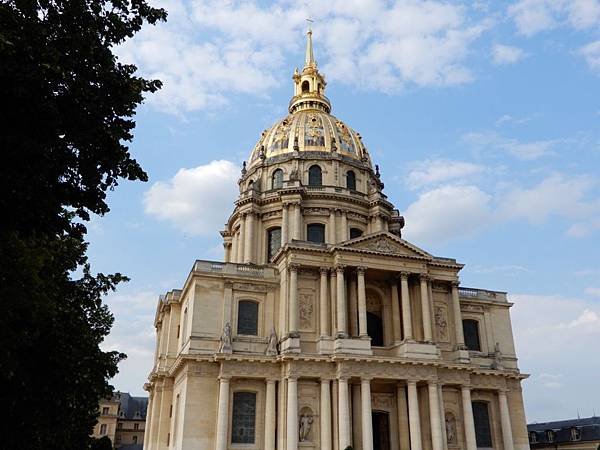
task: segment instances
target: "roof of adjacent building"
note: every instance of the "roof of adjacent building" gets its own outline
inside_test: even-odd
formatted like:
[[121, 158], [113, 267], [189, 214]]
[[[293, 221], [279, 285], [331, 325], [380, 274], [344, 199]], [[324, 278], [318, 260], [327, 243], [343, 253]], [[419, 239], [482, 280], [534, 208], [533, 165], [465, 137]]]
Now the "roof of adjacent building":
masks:
[[140, 420], [145, 419], [148, 403], [148, 397], [136, 397], [132, 396], [128, 393], [119, 393], [120, 399], [120, 405], [119, 418], [126, 419], [138, 419]]
[[572, 441], [571, 430], [573, 428], [579, 429], [581, 433], [581, 437], [579, 440], [583, 441], [600, 440], [600, 417], [593, 416], [588, 418], [583, 418], [528, 424], [527, 426], [529, 433], [536, 432], [536, 443], [540, 444], [549, 443], [546, 431], [554, 431], [554, 439], [552, 443], [568, 442]]

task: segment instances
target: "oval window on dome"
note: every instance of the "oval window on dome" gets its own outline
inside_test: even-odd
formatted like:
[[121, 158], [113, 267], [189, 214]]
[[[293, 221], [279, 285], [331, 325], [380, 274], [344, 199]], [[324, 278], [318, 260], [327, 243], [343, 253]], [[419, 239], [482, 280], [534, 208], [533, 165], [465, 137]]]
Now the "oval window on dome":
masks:
[[306, 117], [305, 124], [305, 135], [304, 140], [305, 146], [320, 147], [325, 146], [325, 142], [324, 129], [322, 121], [320, 116], [316, 114], [311, 114]]

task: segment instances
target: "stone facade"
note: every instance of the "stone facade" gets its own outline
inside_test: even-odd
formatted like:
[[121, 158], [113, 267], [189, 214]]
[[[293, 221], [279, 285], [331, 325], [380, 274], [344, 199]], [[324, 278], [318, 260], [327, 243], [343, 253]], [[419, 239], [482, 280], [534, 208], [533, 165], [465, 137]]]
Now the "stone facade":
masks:
[[263, 133], [239, 179], [240, 196], [222, 234], [225, 248], [225, 262], [196, 261], [182, 289], [171, 291], [159, 299], [155, 322], [157, 337], [155, 363], [146, 386], [150, 395], [145, 446], [148, 450], [185, 449], [343, 450], [351, 444], [355, 450], [474, 450], [479, 447], [509, 450], [529, 449], [521, 389], [522, 374], [518, 370], [506, 293], [460, 287], [458, 274], [463, 266], [453, 259], [434, 256], [401, 238], [404, 220], [384, 194], [378, 167], [374, 166], [360, 135], [330, 114], [331, 104], [324, 94], [325, 82], [314, 61], [309, 31], [305, 67], [294, 74], [294, 94], [289, 107], [290, 115]]
[[100, 413], [98, 421], [94, 428], [92, 436], [96, 438], [100, 438], [106, 436], [112, 441], [114, 449], [131, 450], [141, 450], [144, 440], [144, 435], [146, 423], [146, 413], [148, 405], [148, 397], [134, 397], [127, 393], [116, 392], [110, 399], [105, 399], [100, 402]]

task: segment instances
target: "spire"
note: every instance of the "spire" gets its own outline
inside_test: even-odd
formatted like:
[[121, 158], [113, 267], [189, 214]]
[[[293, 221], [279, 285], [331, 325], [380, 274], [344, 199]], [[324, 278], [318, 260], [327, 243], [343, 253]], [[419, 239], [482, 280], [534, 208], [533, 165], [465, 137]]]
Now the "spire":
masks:
[[312, 34], [311, 23], [314, 21], [311, 19], [306, 19], [308, 23], [307, 42], [305, 61], [305, 67], [316, 67], [316, 63], [314, 59], [312, 40]]

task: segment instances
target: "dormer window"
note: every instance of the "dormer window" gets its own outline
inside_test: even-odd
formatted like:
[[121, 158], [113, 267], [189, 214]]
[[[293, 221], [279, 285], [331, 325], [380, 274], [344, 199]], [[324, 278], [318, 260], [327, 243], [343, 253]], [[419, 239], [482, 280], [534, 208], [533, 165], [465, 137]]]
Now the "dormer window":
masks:
[[529, 437], [530, 443], [537, 443], [537, 433], [534, 431], [533, 431], [529, 433]]
[[579, 441], [581, 438], [581, 431], [580, 429], [576, 427], [572, 427], [570, 431], [571, 435], [571, 440], [574, 441]]
[[554, 431], [550, 430], [545, 431], [547, 442], [550, 443], [554, 442], [555, 436], [555, 435]]

